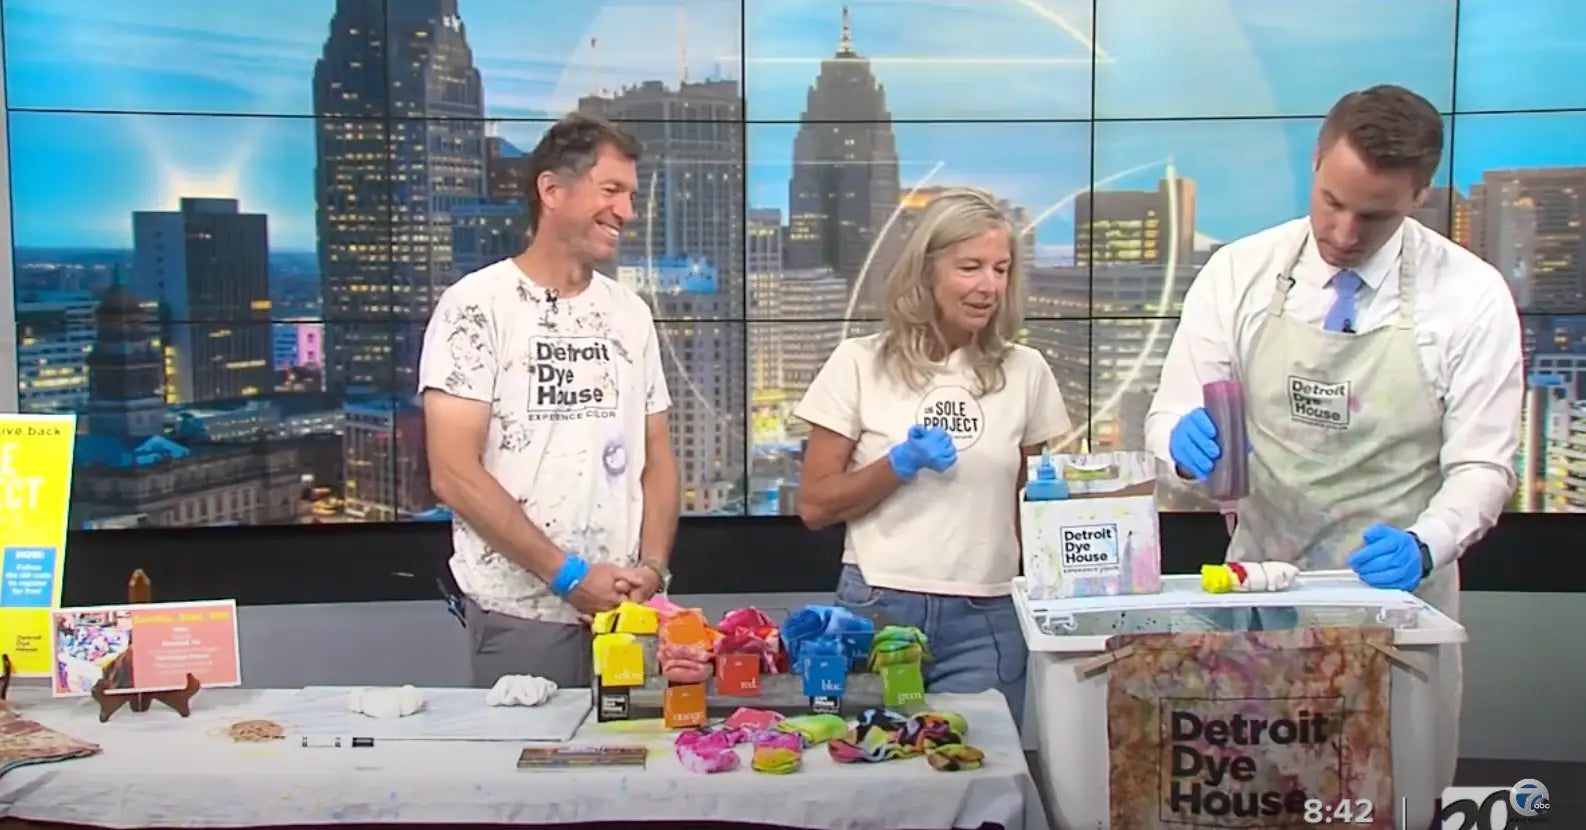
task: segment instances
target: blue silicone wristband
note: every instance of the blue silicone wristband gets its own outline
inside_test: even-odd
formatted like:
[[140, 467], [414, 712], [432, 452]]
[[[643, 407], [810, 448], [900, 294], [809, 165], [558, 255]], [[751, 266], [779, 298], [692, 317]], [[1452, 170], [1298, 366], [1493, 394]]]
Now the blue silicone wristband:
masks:
[[589, 566], [587, 562], [576, 554], [568, 554], [549, 586], [552, 593], [559, 597], [564, 598], [576, 588], [588, 574]]

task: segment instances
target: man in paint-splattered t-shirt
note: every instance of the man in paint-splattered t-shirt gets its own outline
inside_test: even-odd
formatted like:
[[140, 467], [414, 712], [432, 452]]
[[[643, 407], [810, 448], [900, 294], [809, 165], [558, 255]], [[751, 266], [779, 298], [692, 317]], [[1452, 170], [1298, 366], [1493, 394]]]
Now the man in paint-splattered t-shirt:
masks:
[[464, 595], [475, 685], [489, 686], [506, 674], [536, 674], [568, 686], [590, 685], [590, 634], [579, 618], [613, 607], [624, 598], [642, 600], [664, 587], [678, 512], [678, 478], [665, 415], [670, 405], [652, 313], [638, 294], [592, 269], [613, 257], [623, 224], [632, 219], [639, 142], [621, 128], [599, 119], [573, 114], [551, 128], [530, 157], [529, 216], [534, 239], [524, 253], [471, 273], [443, 292], [426, 332], [420, 368], [431, 481], [437, 495], [455, 513], [451, 569]]

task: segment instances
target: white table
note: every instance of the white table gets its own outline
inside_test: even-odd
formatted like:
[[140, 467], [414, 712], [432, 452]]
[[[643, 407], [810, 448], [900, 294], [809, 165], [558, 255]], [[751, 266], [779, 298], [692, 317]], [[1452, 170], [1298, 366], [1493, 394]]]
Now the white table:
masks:
[[923, 758], [854, 765], [835, 764], [822, 746], [805, 752], [803, 771], [790, 775], [761, 774], [748, 769], [748, 747], [740, 747], [745, 763], [737, 771], [708, 775], [684, 771], [671, 751], [672, 733], [655, 728], [639, 731], [586, 722], [575, 743], [643, 743], [653, 748], [645, 769], [519, 771], [515, 765], [521, 742], [381, 742], [373, 748], [305, 749], [291, 737], [264, 745], [234, 743], [223, 734], [226, 725], [263, 716], [291, 692], [279, 690], [204, 690], [194, 699], [193, 716], [185, 721], [157, 701], [146, 714], [123, 709], [103, 725], [91, 699], [50, 700], [35, 688], [12, 689], [11, 700], [25, 716], [104, 748], [96, 757], [17, 769], [0, 778], [0, 818], [106, 827], [237, 827], [328, 824], [549, 824], [708, 820], [761, 823], [804, 828], [974, 828], [988, 822], [1023, 830], [1035, 790], [1011, 717], [999, 694], [932, 696], [931, 707], [959, 712], [969, 720], [969, 742], [986, 752], [986, 764], [980, 770], [948, 773], [933, 770]]

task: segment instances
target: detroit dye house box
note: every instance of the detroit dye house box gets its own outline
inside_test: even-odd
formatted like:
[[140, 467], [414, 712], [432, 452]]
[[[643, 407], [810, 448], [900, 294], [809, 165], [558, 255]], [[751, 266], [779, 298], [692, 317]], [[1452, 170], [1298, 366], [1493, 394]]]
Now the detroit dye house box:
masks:
[[1020, 510], [1024, 570], [1030, 598], [1039, 599], [1155, 593], [1161, 591], [1161, 560], [1160, 531], [1155, 495], [1157, 459], [1148, 452], [1122, 451], [1087, 455], [1052, 455], [1051, 461], [1070, 491], [1067, 499], [1043, 501], [1021, 501]]

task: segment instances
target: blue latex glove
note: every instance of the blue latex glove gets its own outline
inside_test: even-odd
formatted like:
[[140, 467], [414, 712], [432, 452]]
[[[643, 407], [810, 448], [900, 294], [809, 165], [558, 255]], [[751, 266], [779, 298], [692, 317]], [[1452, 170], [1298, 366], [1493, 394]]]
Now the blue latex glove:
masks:
[[1169, 444], [1169, 452], [1172, 460], [1181, 470], [1197, 481], [1205, 481], [1222, 452], [1218, 439], [1215, 425], [1204, 407], [1200, 407], [1183, 416], [1171, 430]]
[[1418, 586], [1422, 578], [1422, 553], [1416, 537], [1407, 531], [1384, 524], [1376, 524], [1363, 532], [1364, 545], [1349, 557], [1348, 564], [1364, 582], [1373, 587], [1411, 591]]
[[889, 454], [889, 460], [894, 471], [902, 481], [912, 481], [921, 469], [928, 469], [941, 473], [951, 467], [956, 461], [956, 448], [950, 435], [938, 427], [928, 428], [915, 424], [909, 430], [907, 438], [892, 448]]

